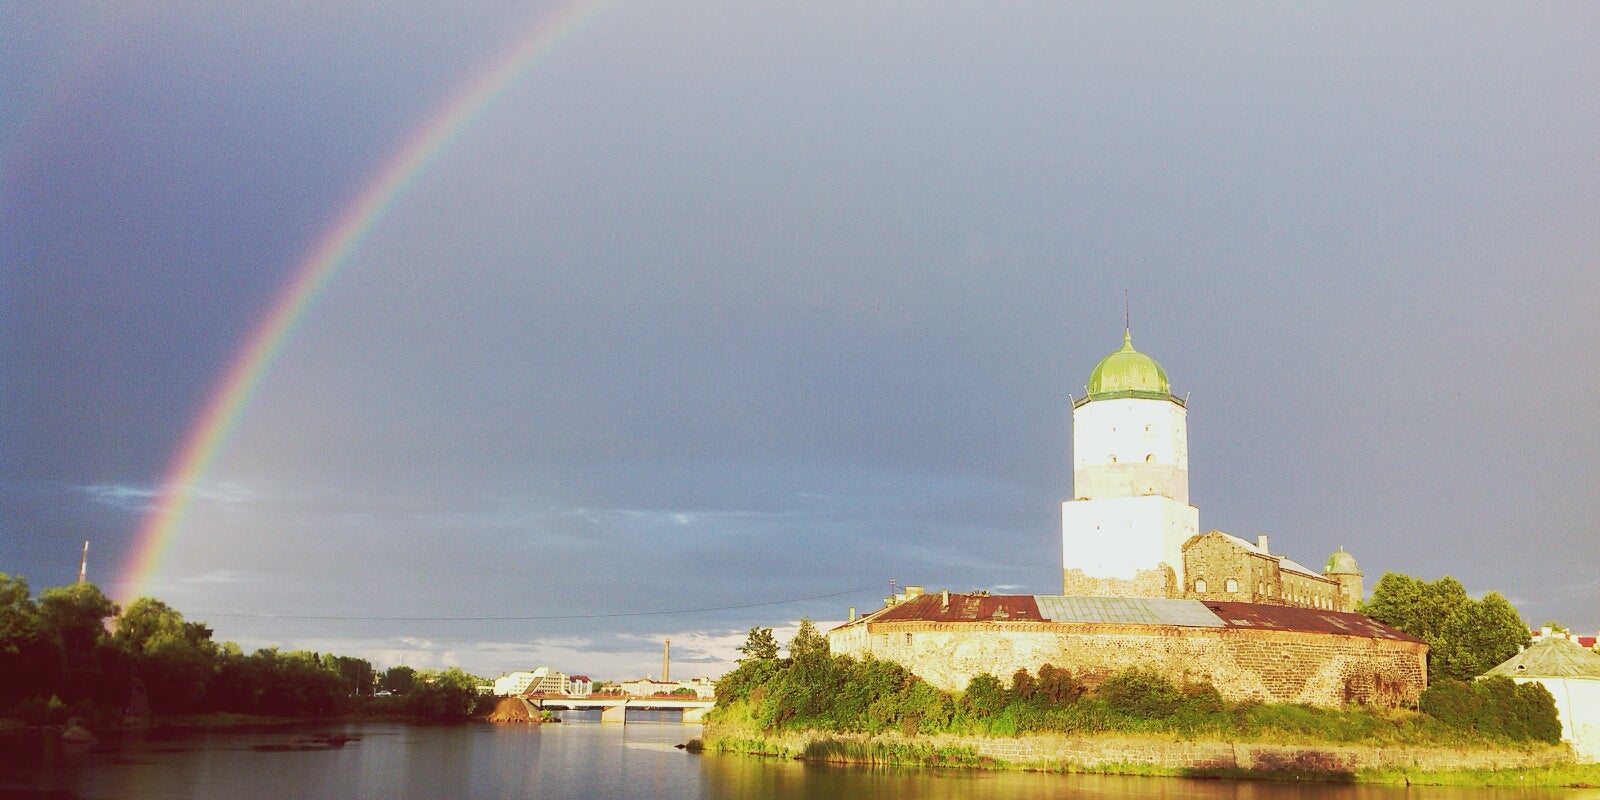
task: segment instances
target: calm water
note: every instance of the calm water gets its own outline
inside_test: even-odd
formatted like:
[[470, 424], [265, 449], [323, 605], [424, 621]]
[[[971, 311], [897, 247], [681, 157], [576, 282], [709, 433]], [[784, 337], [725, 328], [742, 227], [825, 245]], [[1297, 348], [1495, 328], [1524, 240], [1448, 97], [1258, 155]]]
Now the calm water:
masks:
[[814, 798], [821, 800], [1037, 798], [1208, 800], [1600, 800], [1600, 790], [1461, 791], [1050, 775], [1043, 774], [824, 766], [738, 756], [690, 754], [673, 747], [699, 732], [699, 727], [631, 719], [625, 727], [577, 721], [539, 727], [503, 725], [425, 726], [374, 723], [327, 726], [297, 732], [339, 732], [360, 738], [336, 750], [281, 751], [295, 732], [229, 730], [127, 734], [85, 751], [68, 750], [51, 742], [0, 740], [0, 798], [307, 798], [395, 800], [453, 798]]

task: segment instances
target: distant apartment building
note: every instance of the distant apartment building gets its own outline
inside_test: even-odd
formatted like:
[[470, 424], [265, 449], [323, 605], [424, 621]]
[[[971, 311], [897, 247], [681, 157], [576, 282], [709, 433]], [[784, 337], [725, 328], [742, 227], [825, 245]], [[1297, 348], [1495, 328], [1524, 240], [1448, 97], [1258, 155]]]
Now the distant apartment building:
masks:
[[493, 693], [499, 696], [512, 696], [532, 694], [566, 695], [570, 693], [571, 682], [565, 674], [546, 667], [540, 667], [532, 671], [516, 671], [501, 676], [495, 679]]
[[594, 683], [592, 679], [586, 675], [572, 675], [569, 680], [569, 686], [567, 694], [573, 697], [586, 697], [593, 693]]
[[619, 683], [618, 688], [626, 695], [638, 697], [649, 697], [659, 695], [668, 695], [684, 689], [693, 692], [696, 699], [715, 699], [715, 681], [704, 677], [683, 681], [661, 681], [648, 677]]

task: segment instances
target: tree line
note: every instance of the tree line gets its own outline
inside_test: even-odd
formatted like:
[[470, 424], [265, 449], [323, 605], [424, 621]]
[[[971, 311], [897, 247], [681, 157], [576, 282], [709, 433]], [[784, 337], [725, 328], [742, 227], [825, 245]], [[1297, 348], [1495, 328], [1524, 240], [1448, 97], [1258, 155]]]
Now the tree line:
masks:
[[[279, 716], [317, 716], [361, 711], [441, 719], [467, 716], [475, 712], [481, 680], [459, 669], [418, 671], [402, 665], [378, 673], [368, 660], [332, 654], [264, 648], [247, 654], [234, 642], [216, 642], [205, 623], [191, 621], [160, 600], [142, 596], [119, 608], [93, 582], [47, 588], [34, 597], [24, 579], [0, 573], [0, 677], [0, 715], [38, 724], [80, 716], [102, 725], [120, 723], [127, 714], [171, 715], [216, 712]], [[392, 696], [374, 697], [378, 690]]]

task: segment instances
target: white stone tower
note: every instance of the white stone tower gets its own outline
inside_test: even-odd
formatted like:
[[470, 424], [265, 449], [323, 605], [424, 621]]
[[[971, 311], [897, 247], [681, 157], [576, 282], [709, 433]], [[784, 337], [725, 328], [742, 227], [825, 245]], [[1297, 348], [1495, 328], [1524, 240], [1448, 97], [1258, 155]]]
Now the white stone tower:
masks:
[[1131, 347], [1131, 332], [1126, 330], [1123, 347], [1102, 359], [1090, 375], [1086, 396], [1073, 402], [1073, 498], [1062, 504], [1063, 566], [1063, 593], [1068, 595], [1180, 597], [1184, 587], [1182, 544], [1198, 532], [1198, 510], [1189, 504], [1186, 402], [1171, 393], [1166, 373], [1153, 359]]

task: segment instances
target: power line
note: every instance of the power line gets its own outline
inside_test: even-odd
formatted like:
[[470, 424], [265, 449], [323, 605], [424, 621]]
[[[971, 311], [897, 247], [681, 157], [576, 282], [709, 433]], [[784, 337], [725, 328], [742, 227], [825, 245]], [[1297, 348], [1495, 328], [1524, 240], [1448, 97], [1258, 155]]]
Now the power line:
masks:
[[373, 616], [305, 615], [258, 613], [218, 613], [196, 612], [191, 616], [199, 618], [238, 618], [328, 621], [395, 621], [418, 622], [482, 622], [571, 620], [661, 616], [765, 607], [844, 596], [874, 589], [876, 584], [832, 593], [762, 602], [686, 609], [582, 614], [502, 616]]

